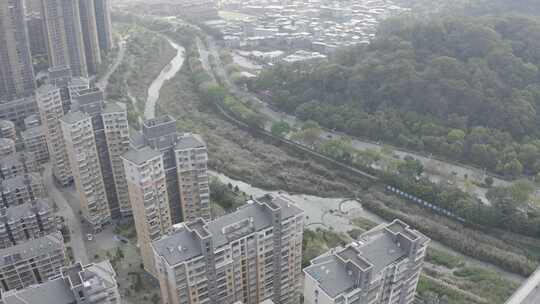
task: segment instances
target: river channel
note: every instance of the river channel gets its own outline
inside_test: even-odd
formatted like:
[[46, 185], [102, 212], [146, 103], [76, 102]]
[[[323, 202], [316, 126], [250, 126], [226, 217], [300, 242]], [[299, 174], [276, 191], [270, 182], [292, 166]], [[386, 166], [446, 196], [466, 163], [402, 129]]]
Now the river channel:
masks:
[[177, 50], [177, 54], [175, 56], [167, 66], [163, 69], [159, 75], [151, 84], [148, 90], [148, 97], [146, 103], [145, 102], [144, 117], [146, 119], [150, 119], [155, 118], [155, 114], [156, 104], [158, 100], [160, 95], [160, 91], [162, 87], [165, 82], [171, 79], [179, 72], [182, 67], [185, 60], [185, 48], [175, 43], [169, 39], [167, 39], [171, 46]]

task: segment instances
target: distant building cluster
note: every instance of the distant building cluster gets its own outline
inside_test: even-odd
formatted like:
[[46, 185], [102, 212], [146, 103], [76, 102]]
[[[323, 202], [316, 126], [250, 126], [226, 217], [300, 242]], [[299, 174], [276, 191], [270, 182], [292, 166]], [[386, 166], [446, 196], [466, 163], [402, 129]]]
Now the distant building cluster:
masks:
[[119, 2], [118, 6], [122, 9], [124, 5], [130, 9], [140, 13], [167, 16], [178, 16], [191, 21], [200, 22], [217, 19], [218, 17], [218, 12], [219, 0], [152, 0], [148, 1], [142, 0], [136, 0], [132, 1], [129, 1], [123, 4]]
[[[324, 58], [339, 48], [368, 43], [375, 35], [377, 25], [384, 18], [407, 11], [408, 9], [400, 7], [390, 0], [332, 1], [316, 0], [312, 1], [240, 0], [227, 0], [222, 3], [223, 9], [242, 15], [229, 18], [222, 16], [226, 20], [214, 21], [208, 21], [208, 25], [221, 31], [226, 46], [235, 49], [248, 49], [262, 51], [284, 51], [279, 61], [294, 62]], [[272, 57], [262, 58], [262, 62], [275, 63]]]

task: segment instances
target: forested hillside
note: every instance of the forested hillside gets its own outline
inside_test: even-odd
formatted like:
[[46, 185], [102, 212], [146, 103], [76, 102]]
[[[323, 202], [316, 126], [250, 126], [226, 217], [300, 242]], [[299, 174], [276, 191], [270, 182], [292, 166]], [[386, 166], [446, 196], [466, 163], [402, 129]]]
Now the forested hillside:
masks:
[[537, 20], [521, 16], [483, 17], [443, 18], [427, 21], [404, 17], [390, 20], [381, 25], [378, 36], [370, 45], [343, 51], [326, 63], [314, 65], [279, 65], [261, 74], [254, 85], [255, 90], [266, 93], [273, 104], [306, 119], [312, 119], [327, 127], [344, 131], [350, 134], [388, 142], [412, 149], [432, 152], [449, 158], [471, 163], [508, 176], [516, 176], [524, 173], [534, 175], [540, 171], [540, 24]]

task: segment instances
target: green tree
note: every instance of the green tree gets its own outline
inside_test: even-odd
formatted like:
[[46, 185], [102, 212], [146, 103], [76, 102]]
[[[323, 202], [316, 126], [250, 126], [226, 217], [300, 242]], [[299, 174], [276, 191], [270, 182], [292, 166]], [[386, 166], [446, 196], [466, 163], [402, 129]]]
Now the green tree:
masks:
[[465, 138], [466, 135], [464, 131], [459, 129], [453, 129], [448, 133], [447, 138], [448, 142], [450, 143], [463, 142]]
[[283, 137], [289, 133], [290, 129], [290, 125], [286, 122], [282, 120], [282, 121], [272, 123], [271, 132], [274, 136]]
[[143, 287], [143, 283], [141, 274], [140, 273], [136, 273], [135, 277], [134, 290], [138, 292], [142, 291]]
[[350, 140], [344, 139], [334, 139], [332, 140], [328, 140], [323, 143], [319, 149], [322, 153], [339, 160], [347, 162], [350, 162], [354, 153], [354, 149], [351, 144]]
[[398, 165], [397, 169], [399, 173], [409, 177], [413, 177], [421, 175], [423, 172], [424, 168], [421, 162], [409, 156], [408, 156]]
[[226, 95], [226, 91], [223, 87], [216, 84], [211, 84], [206, 88], [205, 93], [206, 97], [206, 101], [211, 104], [218, 103], [219, 103], [224, 99]]
[[315, 121], [311, 120], [309, 120], [303, 123], [301, 128], [302, 130], [315, 129], [321, 129], [320, 125]]
[[122, 260], [124, 258], [124, 254], [121, 248], [119, 247], [117, 247], [115, 257], [117, 258], [115, 259]]
[[494, 181], [494, 180], [491, 176], [487, 176], [486, 178], [485, 176], [484, 183], [485, 183], [487, 187], [491, 187], [493, 185]]
[[521, 180], [515, 181], [511, 187], [511, 191], [512, 197], [517, 203], [522, 204], [526, 203], [534, 192], [535, 191], [535, 187], [533, 183], [528, 180], [524, 179], [519, 179]]
[[515, 158], [513, 158], [513, 159], [506, 163], [500, 162], [497, 167], [497, 170], [505, 175], [515, 177], [520, 175], [523, 171], [523, 166], [520, 161]]

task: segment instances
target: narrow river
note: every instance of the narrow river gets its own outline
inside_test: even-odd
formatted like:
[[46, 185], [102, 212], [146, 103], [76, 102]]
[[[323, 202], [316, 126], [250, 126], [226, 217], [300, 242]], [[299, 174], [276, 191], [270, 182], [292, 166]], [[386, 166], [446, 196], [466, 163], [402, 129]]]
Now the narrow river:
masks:
[[[296, 194], [292, 195], [281, 191], [269, 191], [251, 186], [250, 184], [230, 178], [222, 173], [214, 172], [209, 172], [211, 176], [217, 177], [221, 182], [234, 185], [247, 194], [255, 197], [263, 195], [267, 193], [280, 194], [292, 200], [301, 208], [305, 211], [306, 219], [306, 227], [313, 229], [319, 227], [327, 228], [332, 227], [335, 231], [342, 232], [346, 232], [355, 228], [348, 218], [360, 217], [364, 217], [378, 223], [384, 223], [383, 219], [367, 210], [363, 209], [359, 202], [347, 200], [343, 198], [326, 198], [301, 194]], [[172, 41], [168, 40], [171, 45], [177, 50], [177, 54], [152, 83], [148, 91], [148, 97], [145, 107], [144, 115], [145, 119], [155, 118], [155, 107], [160, 95], [160, 91], [165, 82], [173, 78], [183, 65], [185, 57], [184, 55], [185, 49]], [[471, 265], [483, 267], [495, 271], [505, 278], [517, 282], [522, 282], [524, 278], [516, 274], [506, 271], [495, 265], [478, 260], [462, 254], [437, 242], [432, 242], [432, 246], [436, 248], [461, 257], [465, 261]]]
[[177, 54], [165, 68], [161, 72], [157, 78], [152, 82], [148, 90], [148, 97], [146, 103], [145, 102], [144, 117], [146, 119], [150, 119], [155, 118], [155, 114], [156, 104], [158, 100], [160, 95], [160, 91], [164, 83], [168, 80], [172, 79], [180, 70], [183, 65], [185, 58], [185, 48], [175, 43], [169, 39], [167, 39], [171, 46], [177, 50]]

